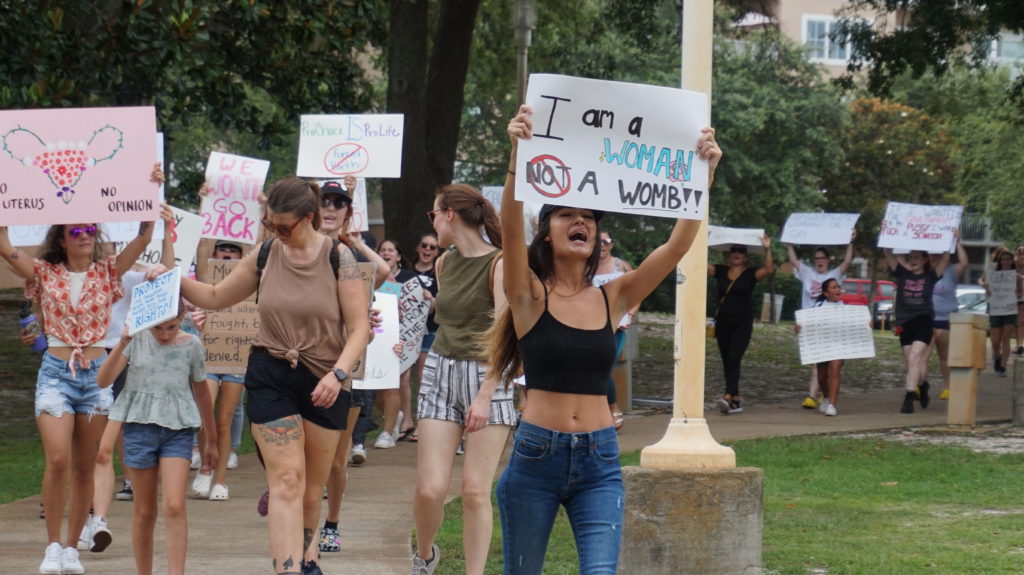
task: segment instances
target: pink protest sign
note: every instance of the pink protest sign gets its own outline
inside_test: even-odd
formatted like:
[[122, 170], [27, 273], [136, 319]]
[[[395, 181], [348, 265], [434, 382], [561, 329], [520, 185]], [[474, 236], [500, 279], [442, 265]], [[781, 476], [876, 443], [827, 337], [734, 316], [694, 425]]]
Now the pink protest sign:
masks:
[[210, 189], [209, 193], [203, 197], [200, 212], [203, 221], [202, 238], [225, 239], [248, 244], [256, 244], [261, 210], [258, 198], [263, 188], [270, 165], [269, 161], [211, 151], [206, 171], [206, 182]]
[[156, 124], [154, 108], [150, 107], [17, 110], [0, 111], [0, 225], [60, 224], [86, 222], [154, 221], [159, 218], [158, 184], [150, 180], [155, 154]]

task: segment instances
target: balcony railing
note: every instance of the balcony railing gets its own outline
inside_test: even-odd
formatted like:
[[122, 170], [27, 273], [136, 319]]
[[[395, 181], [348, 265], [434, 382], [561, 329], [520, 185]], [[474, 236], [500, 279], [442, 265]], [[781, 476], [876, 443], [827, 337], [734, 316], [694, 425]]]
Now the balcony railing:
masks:
[[996, 245], [1001, 242], [993, 236], [991, 225], [991, 219], [983, 214], [969, 213], [965, 213], [962, 217], [960, 229], [960, 235], [965, 244], [979, 244]]

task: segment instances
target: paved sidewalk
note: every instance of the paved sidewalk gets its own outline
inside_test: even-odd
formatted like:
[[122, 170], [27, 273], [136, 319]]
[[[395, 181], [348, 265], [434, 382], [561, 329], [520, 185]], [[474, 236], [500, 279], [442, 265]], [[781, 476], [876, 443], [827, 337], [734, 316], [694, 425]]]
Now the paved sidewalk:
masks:
[[[349, 470], [349, 488], [342, 510], [342, 552], [323, 555], [321, 564], [326, 574], [353, 573], [394, 574], [409, 573], [412, 494], [415, 486], [415, 444], [399, 443], [398, 448], [387, 450], [369, 449], [367, 465]], [[264, 488], [263, 473], [254, 455], [242, 456], [239, 469], [229, 473], [230, 502], [189, 501], [190, 540], [187, 572], [199, 574], [226, 573], [269, 573], [266, 521], [255, 513], [256, 502]], [[930, 408], [907, 416], [898, 413], [903, 394], [900, 390], [865, 394], [842, 394], [837, 418], [800, 408], [798, 401], [748, 406], [743, 414], [724, 416], [710, 410], [706, 415], [713, 437], [721, 441], [780, 435], [872, 430], [906, 426], [944, 425], [947, 402], [934, 399]], [[39, 496], [0, 506], [0, 557], [4, 558], [3, 574], [35, 574], [44, 548], [44, 524], [38, 517]], [[90, 575], [135, 573], [130, 542], [131, 504], [114, 501], [108, 521], [114, 533], [114, 543], [100, 555], [83, 551], [82, 562]], [[1012, 413], [1012, 378], [1000, 378], [987, 372], [980, 377], [977, 411], [978, 423], [1010, 420]], [[660, 440], [669, 421], [669, 415], [628, 416], [620, 438], [623, 451], [638, 449]], [[157, 521], [155, 573], [165, 573], [161, 521]], [[458, 469], [452, 492], [458, 492]]]

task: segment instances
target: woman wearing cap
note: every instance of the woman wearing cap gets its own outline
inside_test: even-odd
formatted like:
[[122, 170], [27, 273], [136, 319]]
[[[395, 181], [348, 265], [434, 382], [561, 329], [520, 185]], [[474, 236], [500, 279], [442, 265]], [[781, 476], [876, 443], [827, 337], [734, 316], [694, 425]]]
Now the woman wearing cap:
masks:
[[[600, 257], [598, 245], [600, 211], [547, 205], [541, 210], [538, 229], [528, 249], [525, 245], [522, 206], [514, 197], [517, 139], [532, 137], [532, 109], [524, 105], [507, 128], [513, 145], [501, 210], [506, 246], [504, 284], [509, 306], [488, 334], [491, 377], [501, 379], [506, 388], [522, 367], [528, 396], [516, 434], [509, 464], [498, 483], [497, 494], [501, 516], [505, 574], [541, 574], [546, 547], [558, 506], [564, 504], [574, 533], [580, 561], [579, 572], [590, 574], [615, 573], [621, 537], [624, 489], [618, 461], [618, 443], [606, 397], [607, 378], [614, 358], [614, 320], [631, 310], [665, 278], [689, 249], [700, 225], [700, 220], [678, 220], [667, 242], [653, 251], [636, 270], [597, 288], [591, 284]], [[714, 130], [705, 127], [696, 145], [701, 158], [710, 162], [711, 176], [722, 153], [714, 142]]]
[[240, 302], [256, 291], [260, 323], [246, 369], [247, 411], [256, 441], [266, 466], [269, 489], [269, 548], [276, 573], [321, 574], [314, 537], [320, 514], [322, 494], [342, 430], [346, 427], [350, 392], [348, 375], [365, 350], [369, 335], [367, 296], [350, 249], [338, 246], [339, 265], [336, 281], [331, 259], [332, 242], [317, 231], [320, 226], [321, 193], [318, 186], [291, 175], [277, 182], [268, 190], [263, 226], [275, 235], [262, 274], [257, 273], [257, 250], [245, 257], [223, 281], [213, 286], [182, 278], [181, 294], [205, 309], [219, 309]]
[[418, 436], [417, 483], [413, 506], [417, 546], [412, 560], [413, 574], [433, 573], [440, 559], [434, 540], [442, 521], [456, 450], [465, 432], [465, 454], [462, 465], [463, 539], [466, 574], [483, 574], [491, 538], [493, 517], [490, 494], [503, 447], [516, 416], [511, 391], [498, 386], [495, 378], [487, 376], [486, 354], [476, 340], [493, 323], [493, 314], [505, 306], [500, 255], [503, 243], [498, 217], [493, 207], [477, 190], [463, 183], [444, 186], [437, 192], [433, 208], [428, 214], [442, 246], [455, 246], [437, 261], [438, 294], [434, 302], [438, 332], [426, 362], [418, 396]]
[[[600, 235], [600, 256], [598, 266], [593, 279], [594, 286], [599, 287], [628, 272], [633, 271], [633, 267], [628, 263], [612, 255], [614, 241], [608, 232], [601, 230]], [[616, 326], [615, 337], [616, 345], [615, 354], [616, 362], [621, 354], [624, 347], [627, 333], [639, 308], [639, 304], [622, 317]], [[623, 423], [623, 413], [618, 409], [615, 383], [613, 378], [609, 375], [608, 384], [608, 403], [616, 430], [621, 429]]]
[[715, 315], [715, 335], [723, 363], [725, 383], [725, 394], [717, 401], [720, 412], [726, 415], [739, 413], [743, 411], [739, 388], [742, 358], [750, 342], [753, 328], [753, 309], [752, 300], [755, 283], [774, 273], [770, 238], [764, 234], [761, 245], [765, 248], [764, 264], [759, 268], [748, 267], [748, 251], [746, 246], [738, 244], [731, 246], [727, 258], [727, 265], [707, 265], [708, 276], [716, 278], [718, 306]]

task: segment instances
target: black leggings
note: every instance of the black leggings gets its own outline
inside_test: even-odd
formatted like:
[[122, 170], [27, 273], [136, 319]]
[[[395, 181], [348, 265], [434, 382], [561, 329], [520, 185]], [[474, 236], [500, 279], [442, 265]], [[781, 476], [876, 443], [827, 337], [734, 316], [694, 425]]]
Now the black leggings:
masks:
[[732, 397], [740, 396], [739, 385], [741, 370], [741, 362], [752, 336], [753, 318], [717, 318], [715, 326], [715, 333], [723, 364], [726, 387], [725, 393]]

